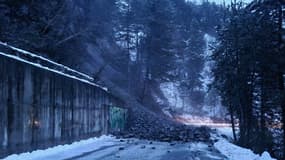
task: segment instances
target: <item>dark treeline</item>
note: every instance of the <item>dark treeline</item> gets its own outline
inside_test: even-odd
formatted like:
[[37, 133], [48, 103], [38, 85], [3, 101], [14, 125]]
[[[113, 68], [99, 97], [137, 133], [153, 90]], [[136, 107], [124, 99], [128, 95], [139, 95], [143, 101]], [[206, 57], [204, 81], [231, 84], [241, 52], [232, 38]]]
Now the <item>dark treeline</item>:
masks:
[[239, 134], [234, 136], [239, 144], [246, 147], [252, 148], [257, 152], [269, 151], [276, 157], [284, 160], [284, 132], [285, 108], [284, 74], [285, 70], [284, 17], [284, 1], [268, 0], [264, 1], [256, 1], [245, 7], [240, 3], [232, 4], [229, 17], [226, 22], [225, 26], [219, 28], [218, 45], [215, 50], [213, 57], [216, 63], [214, 71], [215, 79], [214, 86], [218, 89], [223, 101], [223, 104], [228, 107], [232, 117], [233, 130], [237, 132], [235, 124], [238, 119]]
[[200, 5], [182, 0], [51, 0], [47, 1], [35, 0], [0, 0], [0, 40], [21, 48], [35, 52], [54, 60], [94, 76], [96, 81], [123, 95], [127, 93], [143, 104], [147, 105], [152, 109], [156, 108], [156, 101], [152, 94], [159, 94], [159, 83], [179, 81], [180, 85], [186, 92], [190, 92], [195, 103], [203, 103], [203, 92], [194, 89], [201, 86], [200, 75], [204, 65], [203, 55], [205, 46], [204, 33], [215, 36], [215, 26], [222, 23], [228, 14], [224, 7], [206, 1]]

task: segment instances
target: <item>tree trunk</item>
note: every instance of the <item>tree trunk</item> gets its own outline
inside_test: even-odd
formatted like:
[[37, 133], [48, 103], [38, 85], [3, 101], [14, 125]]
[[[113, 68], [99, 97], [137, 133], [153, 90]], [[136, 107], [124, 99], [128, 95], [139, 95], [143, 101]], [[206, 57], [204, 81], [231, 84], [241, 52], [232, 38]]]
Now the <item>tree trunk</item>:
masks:
[[233, 109], [232, 107], [234, 106], [230, 105], [230, 110], [231, 124], [233, 135], [235, 143], [237, 140], [237, 138], [235, 130], [234, 116]]
[[[284, 62], [282, 61], [280, 62], [279, 63], [279, 70], [280, 68], [278, 75], [279, 86], [281, 97], [281, 101], [282, 115], [283, 133], [283, 154], [285, 154], [285, 94], [284, 79], [283, 74], [284, 74], [282, 69], [284, 65]], [[279, 49], [280, 59], [283, 59], [280, 57], [284, 57], [285, 56], [281, 53], [284, 53], [284, 49], [283, 44], [284, 46], [283, 35], [283, 30], [284, 32], [283, 25], [283, 9], [282, 9], [285, 4], [285, 2], [281, 0], [280, 0], [279, 15], [278, 24], [279, 22]], [[283, 155], [283, 159], [285, 156], [285, 155]]]
[[281, 73], [280, 71], [278, 75], [279, 87], [281, 96], [281, 100], [282, 116], [283, 132], [283, 153], [285, 153], [285, 124], [284, 126], [285, 122], [285, 94], [284, 79], [282, 71]]
[[260, 117], [260, 125], [259, 130], [260, 134], [259, 143], [262, 145], [258, 147], [262, 150], [262, 148], [263, 150], [265, 146], [264, 146], [265, 144], [263, 140], [264, 140], [266, 136], [265, 135], [266, 133], [265, 132], [266, 128], [265, 124], [266, 120], [265, 119], [266, 107], [266, 103], [267, 99], [266, 96], [265, 79], [265, 75], [264, 77], [262, 73], [261, 80], [261, 100]]

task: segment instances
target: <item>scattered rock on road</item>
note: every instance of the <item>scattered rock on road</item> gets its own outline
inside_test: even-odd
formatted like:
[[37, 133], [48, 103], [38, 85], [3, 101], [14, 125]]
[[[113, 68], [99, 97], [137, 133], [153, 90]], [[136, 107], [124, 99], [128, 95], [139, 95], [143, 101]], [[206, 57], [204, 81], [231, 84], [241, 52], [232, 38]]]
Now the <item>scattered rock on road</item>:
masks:
[[120, 138], [135, 138], [167, 142], [179, 141], [186, 142], [210, 142], [210, 134], [211, 130], [206, 127], [196, 127], [184, 125], [173, 121], [165, 117], [161, 117], [154, 114], [145, 110], [136, 108], [138, 109], [132, 109], [129, 114], [128, 124], [126, 130], [122, 132], [118, 132], [112, 133], [116, 136]]

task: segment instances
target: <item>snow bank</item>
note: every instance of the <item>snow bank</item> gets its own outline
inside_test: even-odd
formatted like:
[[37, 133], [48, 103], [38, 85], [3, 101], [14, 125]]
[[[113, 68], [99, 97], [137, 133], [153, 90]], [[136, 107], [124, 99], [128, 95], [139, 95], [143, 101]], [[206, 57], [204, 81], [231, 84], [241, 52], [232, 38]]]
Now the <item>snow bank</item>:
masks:
[[[18, 155], [14, 154], [9, 156], [2, 160], [37, 160], [42, 159], [40, 160], [60, 159], [67, 159], [88, 152], [98, 149], [106, 145], [112, 145], [113, 142], [115, 138], [110, 136], [102, 136], [99, 138], [91, 138], [87, 140], [83, 140], [78, 142], [75, 142], [69, 145], [61, 145], [51, 148], [44, 150], [39, 150], [27, 153], [23, 153]], [[67, 154], [66, 150], [67, 151], [69, 152]]]
[[[216, 128], [218, 132], [219, 134], [220, 132], [219, 136], [222, 137], [220, 136], [224, 135], [228, 138], [232, 140], [234, 139], [233, 132], [232, 133], [232, 128], [230, 127], [218, 127], [220, 128]], [[236, 132], [238, 132], [237, 128], [236, 127]]]
[[240, 147], [229, 142], [224, 139], [220, 139], [219, 141], [214, 144], [215, 148], [218, 150], [230, 160], [277, 160], [273, 158], [272, 158], [268, 152], [264, 152], [261, 156], [258, 155], [253, 153], [251, 150]]

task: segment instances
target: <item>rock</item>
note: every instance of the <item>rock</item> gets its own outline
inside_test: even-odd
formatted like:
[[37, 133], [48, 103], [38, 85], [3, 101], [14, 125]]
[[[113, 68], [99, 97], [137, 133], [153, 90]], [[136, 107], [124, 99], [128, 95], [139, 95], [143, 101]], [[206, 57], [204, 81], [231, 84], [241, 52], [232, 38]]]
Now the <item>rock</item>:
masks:
[[124, 150], [124, 147], [120, 147], [119, 150]]
[[188, 142], [197, 141], [210, 142], [210, 129], [203, 127], [197, 127], [187, 126], [158, 116], [142, 109], [132, 109], [130, 116], [128, 120], [128, 128], [124, 132], [116, 133], [111, 133], [118, 136], [125, 138], [136, 138], [149, 140], [152, 141], [148, 143], [152, 144], [154, 139], [156, 141], [170, 142], [175, 141]]
[[220, 136], [226, 139], [227, 139], [229, 138], [225, 135], [223, 134]]
[[144, 145], [140, 147], [142, 148], [140, 149], [145, 149], [147, 147]]
[[161, 140], [167, 142], [171, 142], [171, 139], [168, 137], [164, 138], [161, 138]]

